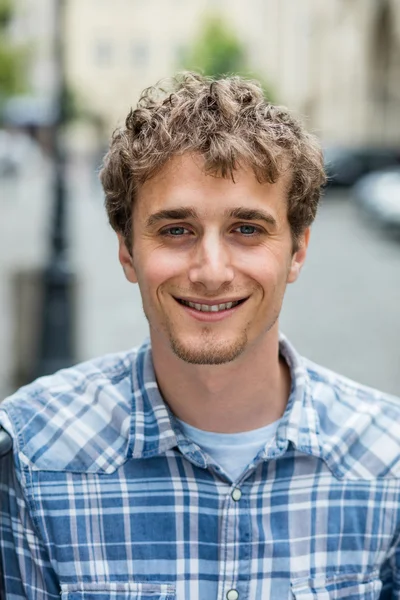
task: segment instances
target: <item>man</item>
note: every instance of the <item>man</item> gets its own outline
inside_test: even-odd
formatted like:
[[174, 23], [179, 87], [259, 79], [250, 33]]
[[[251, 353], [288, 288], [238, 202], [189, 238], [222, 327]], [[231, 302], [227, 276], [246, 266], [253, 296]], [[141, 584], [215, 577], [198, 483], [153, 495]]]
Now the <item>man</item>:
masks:
[[296, 280], [303, 265], [324, 177], [319, 143], [284, 109], [267, 103], [257, 85], [234, 77], [213, 81], [191, 73], [178, 77], [170, 90], [148, 89], [113, 139], [101, 175], [109, 219], [119, 238], [119, 259], [128, 280], [139, 285], [151, 338], [138, 349], [101, 358], [38, 380], [2, 403], [0, 422], [13, 439], [13, 450], [1, 462], [1, 548], [3, 564], [2, 591], [10, 599], [122, 600], [217, 600], [352, 599], [400, 598], [399, 506], [400, 408], [396, 400], [343, 378], [300, 357], [278, 330], [278, 319], [286, 285]]

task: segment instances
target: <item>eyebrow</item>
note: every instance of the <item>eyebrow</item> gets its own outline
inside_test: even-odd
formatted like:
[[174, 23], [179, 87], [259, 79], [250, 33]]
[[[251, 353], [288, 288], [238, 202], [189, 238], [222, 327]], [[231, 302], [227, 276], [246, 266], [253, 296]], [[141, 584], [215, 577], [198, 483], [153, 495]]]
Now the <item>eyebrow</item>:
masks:
[[147, 227], [151, 227], [158, 222], [164, 220], [182, 220], [190, 218], [197, 219], [197, 212], [192, 208], [185, 208], [181, 208], [173, 209], [167, 209], [161, 210], [149, 216], [146, 223]]
[[275, 218], [269, 213], [265, 211], [257, 209], [237, 208], [226, 212], [226, 216], [233, 218], [239, 219], [245, 221], [263, 221], [269, 225], [277, 228], [277, 223]]
[[[147, 227], [151, 227], [160, 221], [167, 220], [184, 220], [190, 218], [195, 219], [199, 218], [197, 212], [194, 208], [188, 207], [180, 207], [182, 208], [170, 209], [166, 209], [158, 211], [149, 216], [146, 223]], [[277, 223], [274, 217], [268, 212], [257, 209], [252, 209], [242, 207], [225, 211], [225, 217], [239, 219], [245, 221], [262, 221], [273, 227], [277, 227]]]

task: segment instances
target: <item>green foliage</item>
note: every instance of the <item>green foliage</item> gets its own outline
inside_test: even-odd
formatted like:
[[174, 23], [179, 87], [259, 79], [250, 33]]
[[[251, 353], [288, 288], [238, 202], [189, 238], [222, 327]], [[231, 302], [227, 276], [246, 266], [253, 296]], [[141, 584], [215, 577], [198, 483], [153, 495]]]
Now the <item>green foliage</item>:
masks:
[[12, 17], [13, 8], [11, 0], [0, 0], [0, 101], [7, 97], [23, 91], [24, 73], [24, 69], [26, 62], [27, 54], [23, 49], [15, 47], [9, 39], [8, 36], [7, 28]]
[[246, 48], [237, 36], [234, 31], [230, 29], [220, 17], [216, 16], [208, 16], [204, 21], [198, 36], [189, 52], [188, 56], [183, 65], [186, 69], [200, 72], [206, 75], [217, 79], [225, 75], [229, 75], [234, 74], [249, 78], [257, 79], [261, 84], [263, 88], [265, 96], [271, 101], [273, 101], [274, 96], [271, 90], [264, 80], [251, 69], [248, 63]]
[[67, 122], [78, 120], [82, 117], [82, 109], [81, 102], [76, 93], [70, 86], [66, 85], [63, 90], [62, 103], [63, 116], [63, 120]]
[[23, 91], [23, 70], [25, 59], [25, 54], [21, 50], [10, 47], [0, 36], [0, 97], [4, 97], [16, 94]]
[[195, 42], [188, 60], [187, 68], [194, 70], [199, 70], [206, 75], [217, 78], [229, 73], [240, 73], [245, 67], [245, 49], [233, 31], [228, 28], [220, 18], [216, 17], [208, 17], [205, 21], [201, 32], [198, 38]]
[[12, 13], [12, 4], [11, 0], [0, 0], [0, 30], [3, 30], [8, 24], [11, 19]]

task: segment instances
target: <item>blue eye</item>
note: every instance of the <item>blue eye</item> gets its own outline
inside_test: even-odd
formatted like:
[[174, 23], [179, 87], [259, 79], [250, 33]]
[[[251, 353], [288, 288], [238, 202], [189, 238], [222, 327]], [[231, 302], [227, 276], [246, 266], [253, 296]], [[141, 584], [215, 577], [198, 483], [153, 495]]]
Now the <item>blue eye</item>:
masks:
[[258, 228], [252, 225], [241, 225], [235, 230], [246, 236], [250, 236], [259, 233], [259, 232]]
[[178, 226], [174, 227], [170, 227], [162, 231], [163, 235], [167, 235], [175, 237], [179, 237], [188, 233], [187, 229], [181, 226]]

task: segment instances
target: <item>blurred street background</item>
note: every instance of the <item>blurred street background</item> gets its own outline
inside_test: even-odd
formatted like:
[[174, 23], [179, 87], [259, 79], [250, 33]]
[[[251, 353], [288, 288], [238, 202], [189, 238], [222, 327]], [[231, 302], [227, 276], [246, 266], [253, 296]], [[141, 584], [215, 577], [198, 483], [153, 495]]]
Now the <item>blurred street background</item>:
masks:
[[148, 333], [138, 291], [126, 282], [118, 262], [116, 238], [107, 222], [97, 173], [112, 131], [120, 125], [142, 89], [185, 68], [195, 69], [214, 76], [236, 73], [259, 79], [271, 101], [289, 106], [322, 141], [330, 180], [312, 234], [308, 260], [299, 281], [288, 289], [280, 327], [303, 355], [366, 384], [400, 396], [400, 0], [246, 0], [146, 0], [0, 0], [0, 400], [20, 385], [39, 375], [72, 363], [139, 344]]

